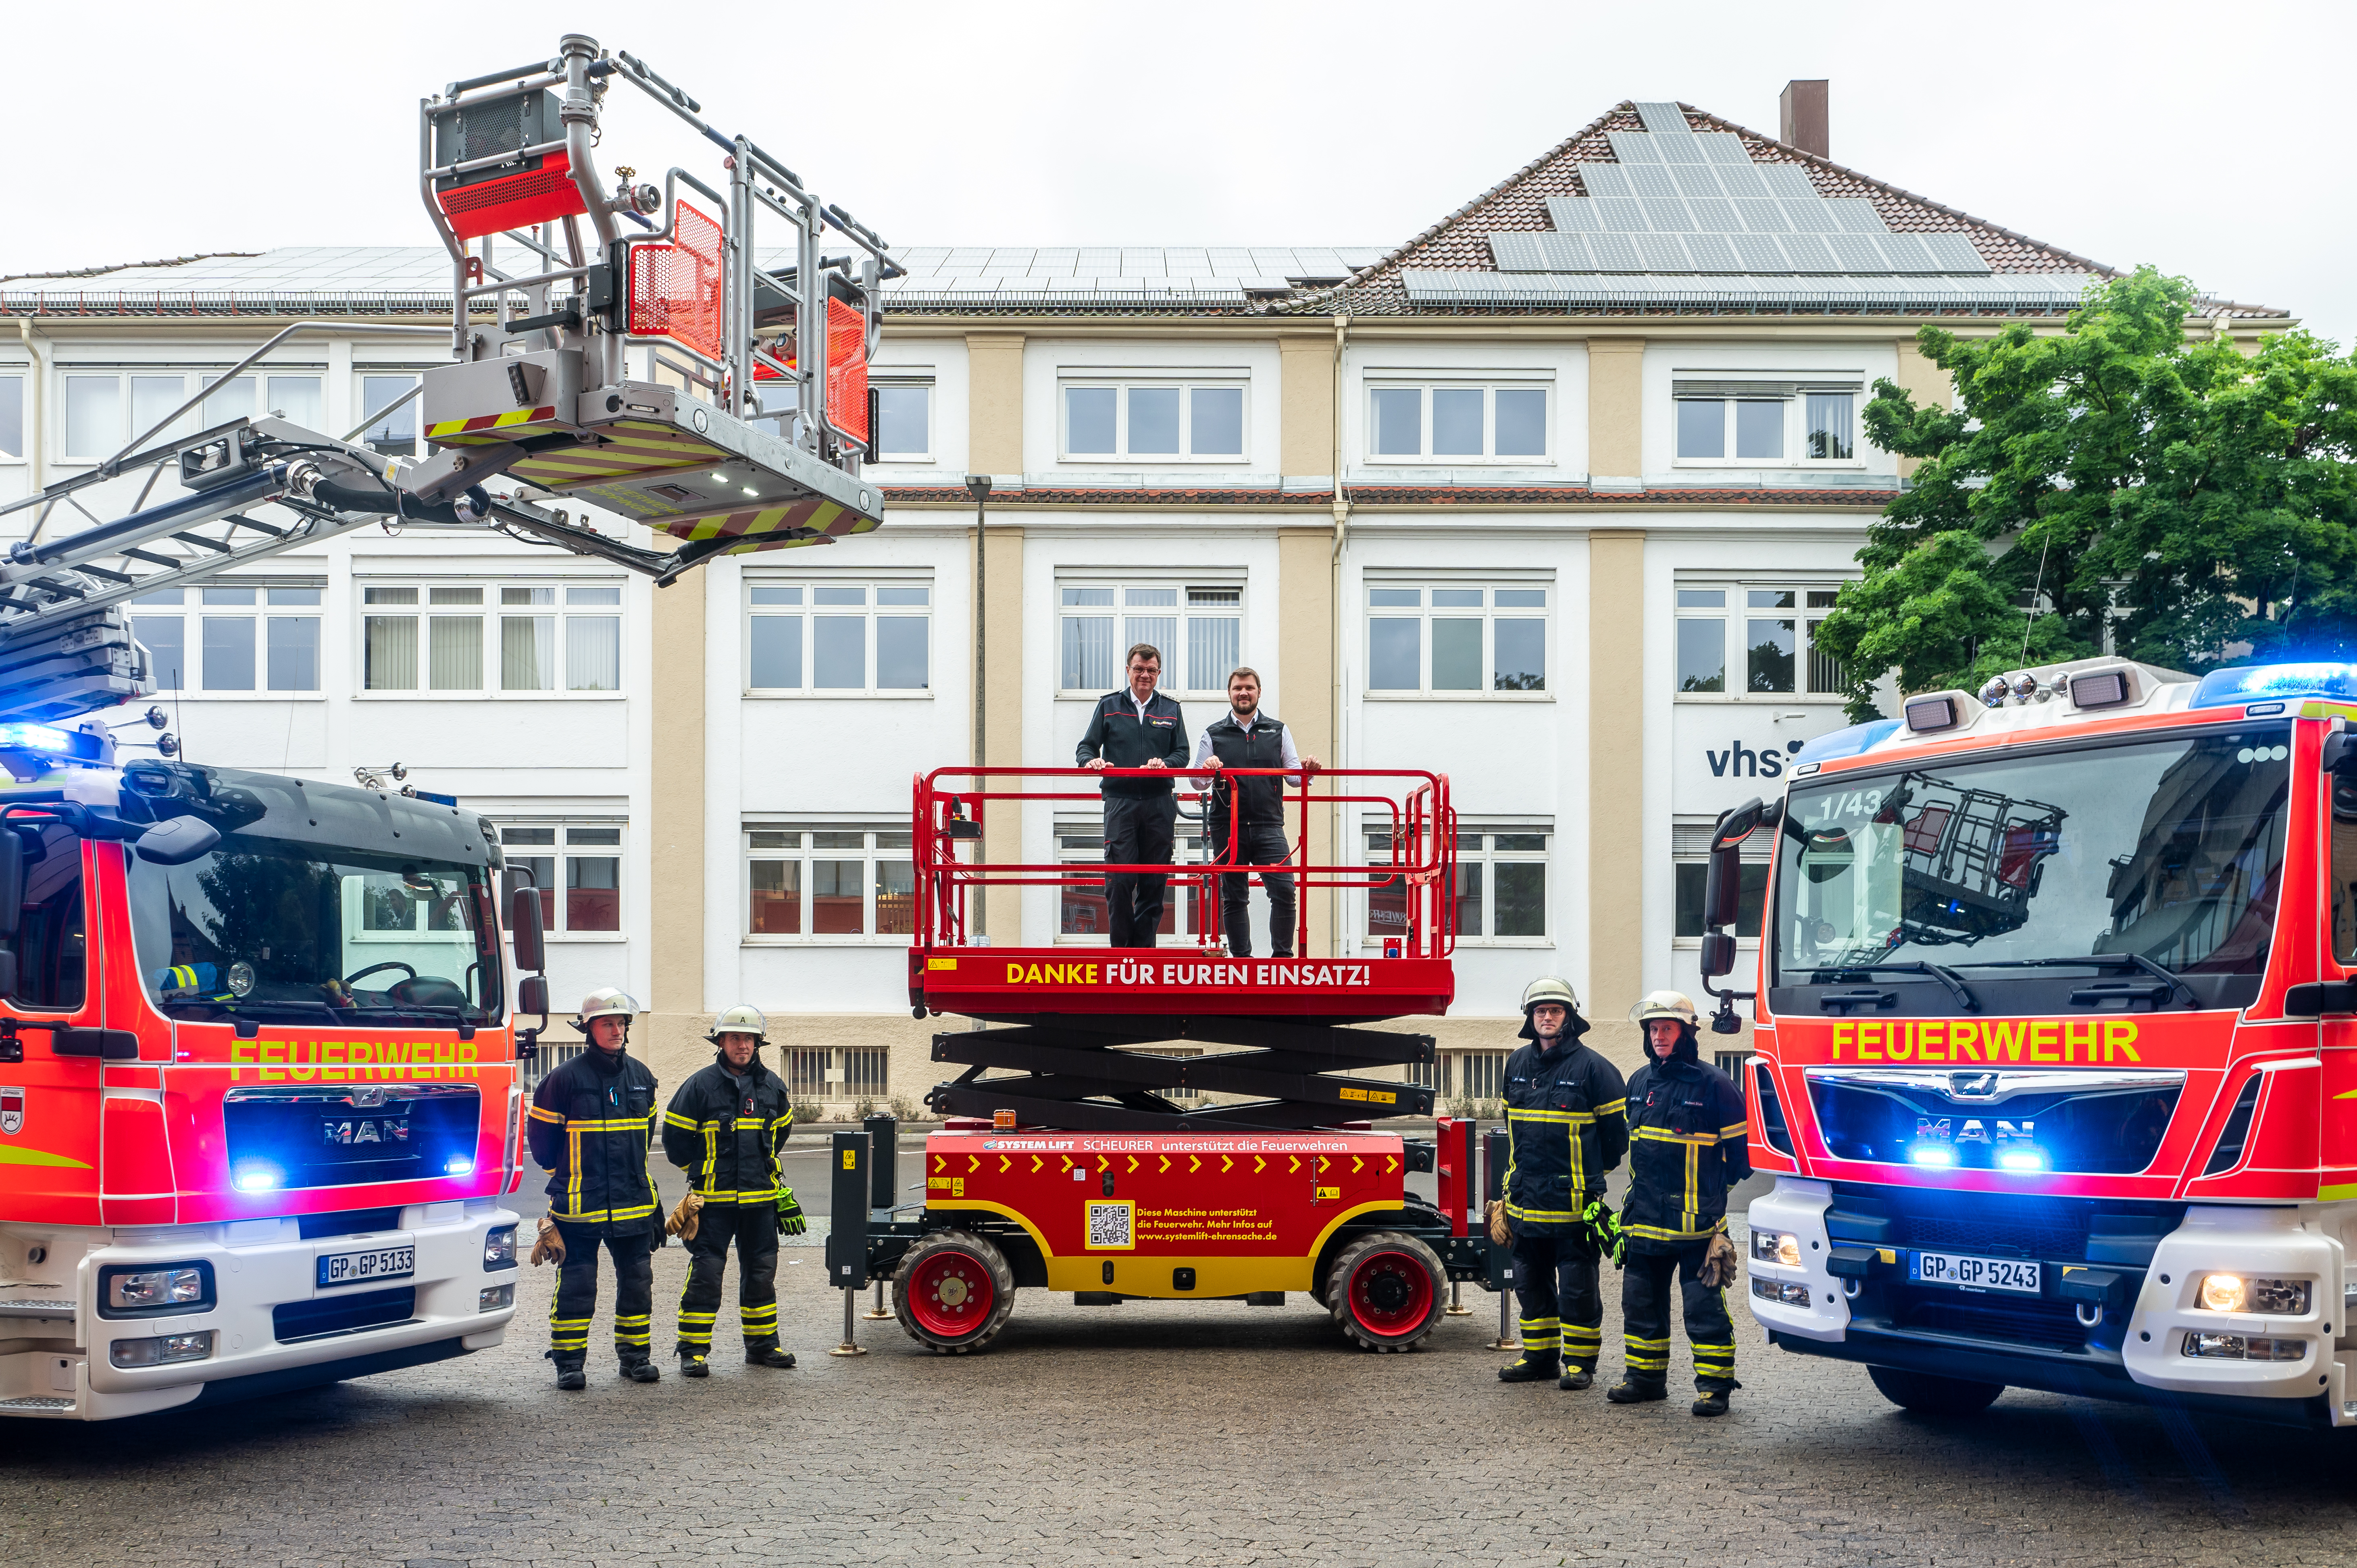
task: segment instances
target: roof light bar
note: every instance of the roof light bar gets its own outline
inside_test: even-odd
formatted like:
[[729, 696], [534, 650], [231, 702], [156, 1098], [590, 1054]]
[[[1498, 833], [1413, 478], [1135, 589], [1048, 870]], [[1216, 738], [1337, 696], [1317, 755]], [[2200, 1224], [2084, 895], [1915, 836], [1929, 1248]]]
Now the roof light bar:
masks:
[[2319, 661], [2214, 670], [2202, 677], [2188, 706], [2196, 709], [2230, 706], [2267, 699], [2315, 697], [2357, 702], [2357, 664]]
[[31, 753], [49, 765], [67, 764], [102, 765], [108, 760], [112, 748], [107, 736], [30, 721], [0, 722], [0, 752]]
[[2136, 702], [2141, 694], [2135, 672], [2126, 665], [2075, 674], [2070, 677], [2067, 683], [2069, 698], [2073, 707], [2080, 710], [2096, 710], [2126, 705]]
[[1952, 690], [1922, 694], [1907, 700], [1903, 706], [1904, 723], [1909, 731], [1918, 735], [1938, 733], [1968, 726], [1982, 710], [1973, 693]]

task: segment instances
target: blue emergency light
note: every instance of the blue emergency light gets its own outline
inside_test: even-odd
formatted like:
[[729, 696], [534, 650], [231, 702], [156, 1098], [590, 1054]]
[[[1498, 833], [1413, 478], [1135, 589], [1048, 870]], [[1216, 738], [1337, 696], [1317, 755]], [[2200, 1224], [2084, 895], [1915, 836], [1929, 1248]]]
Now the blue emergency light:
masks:
[[2312, 661], [2214, 670], [2202, 677], [2189, 705], [2195, 709], [2239, 705], [2253, 702], [2309, 697], [2357, 701], [2357, 665], [2341, 662]]
[[32, 753], [54, 763], [103, 764], [111, 748], [106, 736], [29, 721], [0, 722], [0, 751]]
[[1795, 765], [1820, 762], [1860, 755], [1889, 736], [1899, 727], [1900, 720], [1885, 719], [1846, 727], [1807, 741], [1792, 759]]

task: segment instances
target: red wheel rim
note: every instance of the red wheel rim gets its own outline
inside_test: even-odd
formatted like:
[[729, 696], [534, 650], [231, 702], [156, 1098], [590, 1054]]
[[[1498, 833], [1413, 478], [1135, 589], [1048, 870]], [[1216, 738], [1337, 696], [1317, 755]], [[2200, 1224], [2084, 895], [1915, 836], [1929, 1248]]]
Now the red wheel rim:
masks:
[[996, 1291], [989, 1271], [979, 1258], [963, 1251], [942, 1251], [922, 1259], [912, 1272], [906, 1297], [912, 1318], [926, 1334], [943, 1339], [956, 1339], [977, 1332], [989, 1319]]
[[1419, 1330], [1428, 1318], [1435, 1298], [1432, 1282], [1422, 1262], [1409, 1252], [1394, 1250], [1373, 1252], [1360, 1261], [1350, 1280], [1349, 1298], [1353, 1317], [1368, 1333], [1383, 1337], [1400, 1337]]

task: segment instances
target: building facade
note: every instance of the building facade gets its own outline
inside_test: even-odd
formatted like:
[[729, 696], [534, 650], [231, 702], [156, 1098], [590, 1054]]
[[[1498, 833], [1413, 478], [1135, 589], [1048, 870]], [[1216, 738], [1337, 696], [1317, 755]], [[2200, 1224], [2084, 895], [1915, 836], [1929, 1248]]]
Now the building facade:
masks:
[[[1719, 811], [1775, 789], [1789, 754], [1840, 723], [1846, 680], [1812, 639], [1906, 465], [1871, 446], [1858, 415], [1877, 381], [1946, 397], [1914, 334], [1926, 320], [1976, 333], [2024, 318], [2051, 331], [2105, 268], [1865, 177], [1806, 148], [1677, 104], [1622, 104], [1413, 240], [1393, 249], [912, 249], [875, 357], [887, 526], [840, 546], [720, 558], [668, 588], [560, 551], [440, 528], [370, 529], [134, 610], [189, 758], [330, 779], [392, 764], [485, 811], [547, 891], [555, 993], [619, 983], [651, 1006], [647, 1052], [668, 1080], [698, 1062], [710, 1014], [746, 1000], [772, 1015], [800, 1100], [910, 1108], [942, 1074], [906, 1003], [911, 779], [940, 766], [1063, 766], [1130, 642], [1156, 642], [1192, 731], [1221, 714], [1227, 671], [1249, 664], [1304, 751], [1338, 766], [1446, 771], [1460, 814], [1458, 1004], [1436, 1032], [1445, 1096], [1491, 1099], [1523, 985], [1551, 972], [1574, 983], [1607, 1050], [1634, 1059], [1629, 1005], [1659, 985], [1696, 991], [1703, 848]], [[384, 406], [447, 342], [364, 330], [447, 317], [447, 263], [439, 252], [316, 248], [0, 283], [0, 499], [87, 468], [291, 319], [350, 324], [296, 340], [204, 403], [203, 421], [266, 409], [340, 435]], [[1087, 901], [1040, 887], [993, 891], [983, 921], [996, 945], [1104, 944]], [[1037, 863], [1102, 859], [1095, 811], [1042, 804], [988, 822], [987, 857]], [[1380, 951], [1382, 897], [1349, 890], [1309, 901], [1314, 952]], [[1386, 852], [1380, 823], [1328, 811], [1312, 830], [1355, 858]], [[381, 451], [419, 452], [413, 404], [367, 431]], [[2235, 306], [2215, 328], [2251, 338], [2287, 318]], [[133, 504], [114, 485], [86, 503], [102, 518]], [[991, 480], [980, 519], [966, 478]]]

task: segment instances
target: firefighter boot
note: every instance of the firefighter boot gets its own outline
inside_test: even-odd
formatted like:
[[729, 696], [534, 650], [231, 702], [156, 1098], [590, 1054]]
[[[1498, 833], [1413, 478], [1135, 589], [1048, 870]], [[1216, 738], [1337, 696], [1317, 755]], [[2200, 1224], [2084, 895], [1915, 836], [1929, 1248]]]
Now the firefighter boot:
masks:
[[705, 1379], [709, 1377], [709, 1365], [707, 1358], [703, 1354], [682, 1349], [679, 1353], [681, 1376], [691, 1379]]
[[1566, 1369], [1558, 1380], [1558, 1386], [1561, 1391], [1571, 1391], [1585, 1390], [1590, 1387], [1593, 1381], [1592, 1370], [1587, 1367], [1573, 1366]]
[[565, 1391], [581, 1391], [586, 1389], [587, 1380], [584, 1369], [585, 1357], [561, 1357], [553, 1351], [547, 1353], [547, 1359], [554, 1364], [558, 1390]]
[[661, 1371], [651, 1359], [642, 1356], [637, 1359], [621, 1360], [618, 1373], [623, 1379], [639, 1383], [652, 1383], [660, 1380]]
[[1728, 1413], [1728, 1393], [1742, 1386], [1738, 1381], [1726, 1387], [1699, 1390], [1698, 1396], [1692, 1404], [1691, 1412], [1695, 1417], [1717, 1417]]
[[748, 1345], [745, 1354], [748, 1365], [786, 1369], [796, 1367], [796, 1357], [791, 1353], [784, 1352], [774, 1342], [758, 1346]]
[[1535, 1352], [1525, 1352], [1518, 1361], [1499, 1369], [1497, 1375], [1500, 1380], [1510, 1383], [1533, 1382], [1555, 1379], [1558, 1374], [1558, 1355], [1554, 1349]]
[[1666, 1400], [1667, 1395], [1666, 1382], [1641, 1381], [1632, 1378], [1625, 1378], [1623, 1381], [1608, 1391], [1607, 1399], [1616, 1404], [1630, 1404]]

